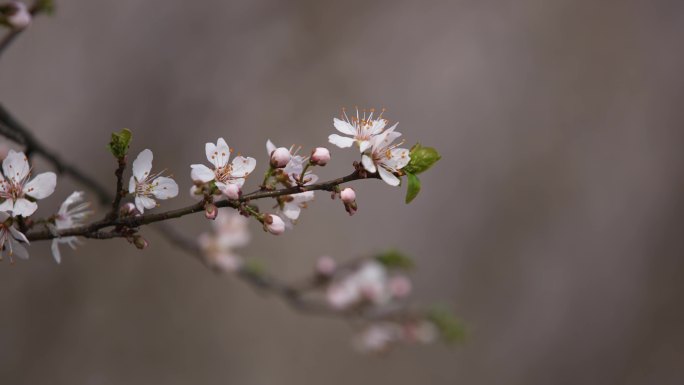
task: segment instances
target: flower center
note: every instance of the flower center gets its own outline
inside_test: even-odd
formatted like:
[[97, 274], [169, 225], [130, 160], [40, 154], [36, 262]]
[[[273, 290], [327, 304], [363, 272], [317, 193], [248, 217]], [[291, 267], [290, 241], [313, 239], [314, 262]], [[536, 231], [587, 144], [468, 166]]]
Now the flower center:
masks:
[[225, 183], [232, 179], [232, 165], [230, 164], [225, 165], [227, 166], [220, 167], [215, 170], [215, 174], [216, 178], [217, 181]]

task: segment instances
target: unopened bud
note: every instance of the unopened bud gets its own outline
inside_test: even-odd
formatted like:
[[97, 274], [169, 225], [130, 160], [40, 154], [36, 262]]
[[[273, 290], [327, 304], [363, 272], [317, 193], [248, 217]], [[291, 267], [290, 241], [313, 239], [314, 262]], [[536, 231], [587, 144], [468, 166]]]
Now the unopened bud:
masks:
[[283, 147], [279, 147], [274, 150], [271, 154], [270, 161], [271, 166], [275, 168], [282, 168], [286, 166], [290, 160], [291, 156], [290, 152], [287, 148]]
[[135, 216], [140, 215], [140, 212], [139, 212], [134, 204], [130, 202], [123, 204], [120, 209], [120, 214], [125, 217], [128, 216]]
[[32, 17], [26, 5], [22, 2], [14, 1], [7, 6], [8, 10], [7, 17], [7, 21], [11, 27], [17, 30], [22, 30], [29, 26], [31, 22]]
[[393, 297], [398, 298], [403, 298], [407, 297], [410, 293], [412, 289], [412, 283], [407, 277], [403, 276], [397, 276], [391, 278], [388, 283], [389, 290]]
[[333, 275], [336, 269], [337, 265], [335, 261], [332, 257], [328, 256], [322, 256], [318, 258], [316, 265], [316, 272], [320, 275], [325, 277], [329, 277]]
[[269, 232], [274, 235], [280, 235], [284, 233], [285, 229], [285, 223], [280, 217], [276, 215], [269, 214], [264, 217], [264, 223], [265, 229]]
[[340, 197], [345, 204], [353, 203], [354, 202], [356, 198], [355, 191], [351, 188], [347, 188], [343, 189], [340, 193]]
[[236, 184], [230, 183], [225, 185], [225, 187], [221, 188], [221, 192], [227, 197], [232, 200], [236, 200], [240, 198], [241, 192], [240, 186]]
[[212, 220], [216, 219], [218, 213], [218, 209], [215, 204], [211, 203], [207, 203], [205, 206], [205, 217], [210, 220]]
[[135, 235], [133, 239], [133, 244], [134, 244], [136, 248], [141, 249], [141, 250], [146, 248], [149, 245], [147, 241], [143, 237], [139, 235]]
[[323, 147], [316, 147], [312, 152], [310, 159], [311, 164], [319, 166], [325, 166], [331, 158], [330, 153], [328, 149]]

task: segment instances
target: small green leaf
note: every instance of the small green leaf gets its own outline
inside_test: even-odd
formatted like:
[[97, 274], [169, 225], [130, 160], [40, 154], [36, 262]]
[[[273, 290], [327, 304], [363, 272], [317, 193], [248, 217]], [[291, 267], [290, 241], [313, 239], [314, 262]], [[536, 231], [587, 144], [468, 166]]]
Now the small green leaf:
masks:
[[132, 134], [130, 130], [124, 127], [120, 132], [116, 132], [112, 133], [110, 143], [108, 144], [108, 148], [117, 159], [123, 159], [127, 154], [132, 137]]
[[375, 259], [386, 267], [389, 268], [408, 269], [412, 268], [414, 264], [411, 258], [400, 252], [396, 250], [389, 250], [375, 256]]
[[424, 147], [418, 143], [412, 147], [409, 154], [410, 158], [409, 162], [402, 170], [408, 173], [417, 174], [424, 172], [434, 165], [437, 161], [441, 159], [441, 155], [437, 151], [437, 150], [431, 147]]
[[407, 173], [408, 180], [406, 197], [405, 200], [406, 204], [408, 204], [417, 196], [420, 191], [421, 187], [421, 183], [419, 179], [416, 175], [411, 173]]
[[466, 329], [464, 323], [453, 315], [450, 311], [442, 307], [436, 307], [427, 314], [427, 318], [436, 326], [445, 342], [450, 343], [464, 342], [466, 335]]

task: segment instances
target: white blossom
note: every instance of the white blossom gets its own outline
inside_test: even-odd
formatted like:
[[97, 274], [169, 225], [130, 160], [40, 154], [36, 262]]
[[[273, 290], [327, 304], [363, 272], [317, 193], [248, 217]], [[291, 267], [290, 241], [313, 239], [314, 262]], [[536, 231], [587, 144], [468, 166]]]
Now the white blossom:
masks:
[[[370, 113], [367, 117], [365, 111], [361, 117], [357, 107], [356, 117], [352, 116], [351, 120], [347, 115], [343, 108], [343, 114], [344, 120], [336, 118], [333, 119], [334, 126], [339, 132], [349, 136], [341, 136], [337, 134], [333, 134], [329, 136], [329, 142], [336, 145], [341, 148], [347, 148], [355, 144], [359, 147], [360, 153], [366, 151], [371, 145], [371, 139], [380, 134], [387, 125], [388, 121], [382, 117], [382, 113], [374, 119], [373, 117], [375, 110], [370, 108]], [[392, 128], [397, 127], [395, 124]]]
[[386, 351], [392, 344], [402, 339], [402, 328], [397, 324], [389, 322], [380, 322], [372, 324], [366, 328], [356, 337], [354, 345], [362, 352], [371, 353], [378, 353]]
[[7, 18], [7, 22], [15, 29], [20, 30], [24, 29], [30, 25], [32, 18], [32, 16], [28, 8], [24, 3], [18, 1], [14, 1], [10, 3], [9, 2], [10, 12]]
[[274, 235], [280, 235], [284, 233], [286, 225], [281, 217], [277, 215], [268, 214], [266, 219], [264, 221], [265, 227], [267, 231]]
[[328, 286], [326, 296], [329, 304], [334, 307], [340, 309], [345, 309], [365, 301], [378, 305], [383, 305], [388, 303], [392, 298], [388, 285], [387, 271], [383, 265], [374, 261], [367, 261], [354, 272], [337, 280]]
[[241, 188], [243, 186], [245, 179], [254, 169], [256, 165], [256, 160], [250, 157], [246, 157], [238, 156], [233, 159], [232, 163], [228, 164], [231, 150], [223, 138], [219, 138], [216, 144], [210, 143], [206, 143], [205, 148], [206, 157], [210, 163], [214, 166], [213, 170], [202, 164], [195, 164], [191, 165], [191, 178], [196, 182], [206, 183], [214, 181], [218, 189], [227, 195], [232, 192], [226, 189], [228, 185], [235, 185]]
[[396, 144], [392, 144], [401, 134], [394, 131], [395, 125], [382, 133], [373, 137], [370, 141], [370, 147], [368, 151], [362, 155], [362, 164], [367, 171], [373, 173], [378, 172], [381, 178], [388, 184], [392, 186], [397, 186], [400, 182], [399, 178], [394, 174], [410, 162], [409, 150], [404, 148], [398, 148], [402, 143]]
[[[90, 202], [83, 202], [84, 193], [81, 191], [75, 191], [62, 203], [58, 212], [55, 217], [55, 227], [60, 230], [82, 225], [85, 218], [92, 214], [92, 210], [89, 210]], [[61, 263], [61, 254], [59, 248], [59, 244], [67, 244], [74, 250], [79, 242], [77, 237], [73, 236], [63, 237], [52, 239], [51, 250], [54, 258], [57, 263]]]
[[244, 247], [250, 242], [250, 234], [248, 230], [248, 219], [227, 208], [219, 208], [217, 217], [212, 223], [212, 232], [203, 234], [199, 237], [199, 243], [202, 250], [209, 263], [222, 271], [233, 272], [237, 270], [242, 264], [242, 258], [234, 252], [234, 248]]
[[311, 163], [318, 166], [324, 166], [330, 161], [331, 157], [330, 153], [328, 149], [323, 147], [316, 147], [312, 152], [310, 159]]
[[52, 172], [47, 172], [39, 174], [30, 181], [31, 170], [28, 160], [24, 153], [10, 150], [2, 165], [4, 175], [0, 177], [0, 199], [5, 199], [0, 205], [0, 211], [4, 211], [11, 212], [13, 216], [22, 216], [27, 217], [33, 214], [36, 210], [38, 206], [34, 201], [48, 197], [53, 193], [56, 186], [56, 174]]
[[133, 194], [136, 207], [140, 213], [144, 213], [144, 209], [151, 209], [157, 206], [157, 202], [152, 197], [163, 200], [178, 196], [178, 185], [174, 180], [168, 177], [161, 176], [161, 173], [151, 174], [153, 155], [152, 150], [144, 149], [133, 162], [133, 174], [130, 179], [129, 184], [129, 193]]
[[21, 259], [28, 259], [29, 255], [28, 252], [22, 243], [29, 244], [28, 240], [23, 233], [13, 227], [10, 214], [0, 210], [0, 247], [1, 255], [0, 259], [8, 257], [13, 264], [14, 260], [14, 256], [15, 256]]

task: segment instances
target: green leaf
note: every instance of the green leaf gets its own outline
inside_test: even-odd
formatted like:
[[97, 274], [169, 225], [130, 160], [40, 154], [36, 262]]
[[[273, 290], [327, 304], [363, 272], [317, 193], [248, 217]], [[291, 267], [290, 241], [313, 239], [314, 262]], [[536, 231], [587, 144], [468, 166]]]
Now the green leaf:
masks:
[[412, 147], [410, 151], [410, 161], [402, 170], [411, 174], [418, 174], [427, 170], [435, 164], [441, 157], [437, 150], [431, 147], [424, 147], [418, 143]]
[[421, 187], [421, 183], [419, 179], [416, 175], [411, 173], [407, 173], [408, 180], [406, 197], [405, 200], [406, 204], [408, 204], [417, 196], [420, 191]]
[[389, 250], [375, 256], [375, 259], [386, 267], [388, 268], [409, 269], [414, 266], [413, 260], [409, 257], [402, 253], [397, 250]]
[[54, 12], [55, 8], [54, 1], [52, 0], [40, 0], [36, 3], [35, 7], [37, 11], [36, 10], [37, 13], [42, 12], [47, 13], [45, 14], [52, 15]]
[[466, 335], [466, 329], [464, 323], [453, 315], [450, 311], [442, 307], [437, 307], [428, 313], [427, 318], [436, 326], [445, 342], [451, 343], [464, 342]]
[[112, 133], [110, 143], [108, 144], [108, 148], [117, 159], [123, 159], [127, 154], [132, 137], [132, 134], [130, 130], [124, 127], [120, 132], [116, 132]]

